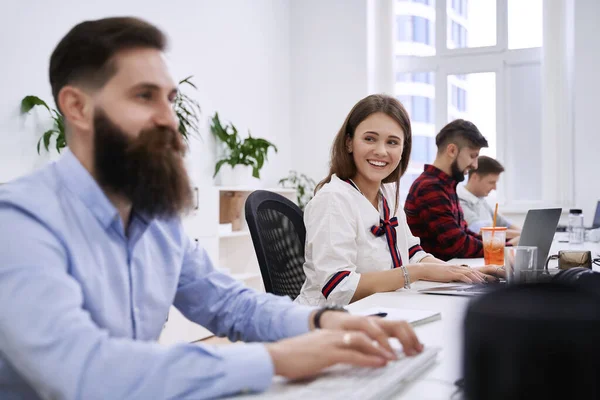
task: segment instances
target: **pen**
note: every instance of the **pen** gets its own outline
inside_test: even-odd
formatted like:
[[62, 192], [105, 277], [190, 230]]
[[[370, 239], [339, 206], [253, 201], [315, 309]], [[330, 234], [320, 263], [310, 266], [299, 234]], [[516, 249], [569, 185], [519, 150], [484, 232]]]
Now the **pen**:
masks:
[[380, 317], [382, 318], [387, 316], [388, 314], [385, 312], [381, 312], [377, 313], [368, 315], [371, 316]]

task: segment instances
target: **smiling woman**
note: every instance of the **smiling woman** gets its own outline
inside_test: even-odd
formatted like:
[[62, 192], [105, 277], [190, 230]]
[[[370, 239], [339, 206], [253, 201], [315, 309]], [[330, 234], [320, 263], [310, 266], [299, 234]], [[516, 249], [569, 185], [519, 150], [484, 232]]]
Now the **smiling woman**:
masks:
[[410, 287], [410, 283], [417, 280], [482, 282], [487, 278], [480, 270], [448, 264], [423, 251], [419, 239], [411, 234], [403, 209], [399, 205], [399, 180], [408, 167], [411, 150], [411, 124], [406, 110], [397, 99], [384, 95], [371, 95], [358, 102], [350, 112], [335, 139], [332, 147], [330, 173], [317, 187], [315, 196], [307, 205], [304, 216], [306, 231], [306, 260], [304, 267], [306, 280], [296, 302], [310, 305], [347, 304], [377, 292], [391, 291]]

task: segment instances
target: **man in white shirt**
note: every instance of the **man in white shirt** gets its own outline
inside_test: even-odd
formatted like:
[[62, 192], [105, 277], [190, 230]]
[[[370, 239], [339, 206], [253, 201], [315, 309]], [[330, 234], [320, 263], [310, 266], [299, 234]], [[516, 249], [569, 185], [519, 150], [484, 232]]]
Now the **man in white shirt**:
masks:
[[[476, 170], [470, 170], [468, 182], [464, 185], [457, 186], [457, 193], [469, 229], [474, 232], [478, 233], [482, 227], [492, 226], [493, 222], [493, 210], [486, 199], [490, 192], [495, 189], [501, 173], [504, 171], [504, 167], [495, 159], [485, 156], [479, 156]], [[496, 226], [508, 227], [507, 234], [507, 239], [512, 239], [520, 237], [521, 229], [499, 213], [497, 216]]]

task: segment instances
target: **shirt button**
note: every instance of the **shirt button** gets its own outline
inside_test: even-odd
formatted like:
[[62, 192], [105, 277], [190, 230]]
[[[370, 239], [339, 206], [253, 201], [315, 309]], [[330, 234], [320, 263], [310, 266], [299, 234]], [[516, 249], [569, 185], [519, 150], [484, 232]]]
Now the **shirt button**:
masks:
[[134, 312], [137, 314], [139, 314], [140, 311], [138, 307], [134, 307]]

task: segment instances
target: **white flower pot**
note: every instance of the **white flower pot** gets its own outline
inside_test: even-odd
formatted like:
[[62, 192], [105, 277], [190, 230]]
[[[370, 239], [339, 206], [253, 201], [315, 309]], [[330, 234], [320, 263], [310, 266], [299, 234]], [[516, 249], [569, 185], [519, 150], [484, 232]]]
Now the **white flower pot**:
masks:
[[216, 182], [215, 183], [220, 186], [247, 186], [252, 187], [258, 185], [259, 179], [252, 177], [252, 167], [244, 165], [237, 165], [233, 168], [228, 164], [223, 164], [220, 169], [219, 172], [215, 178]]

